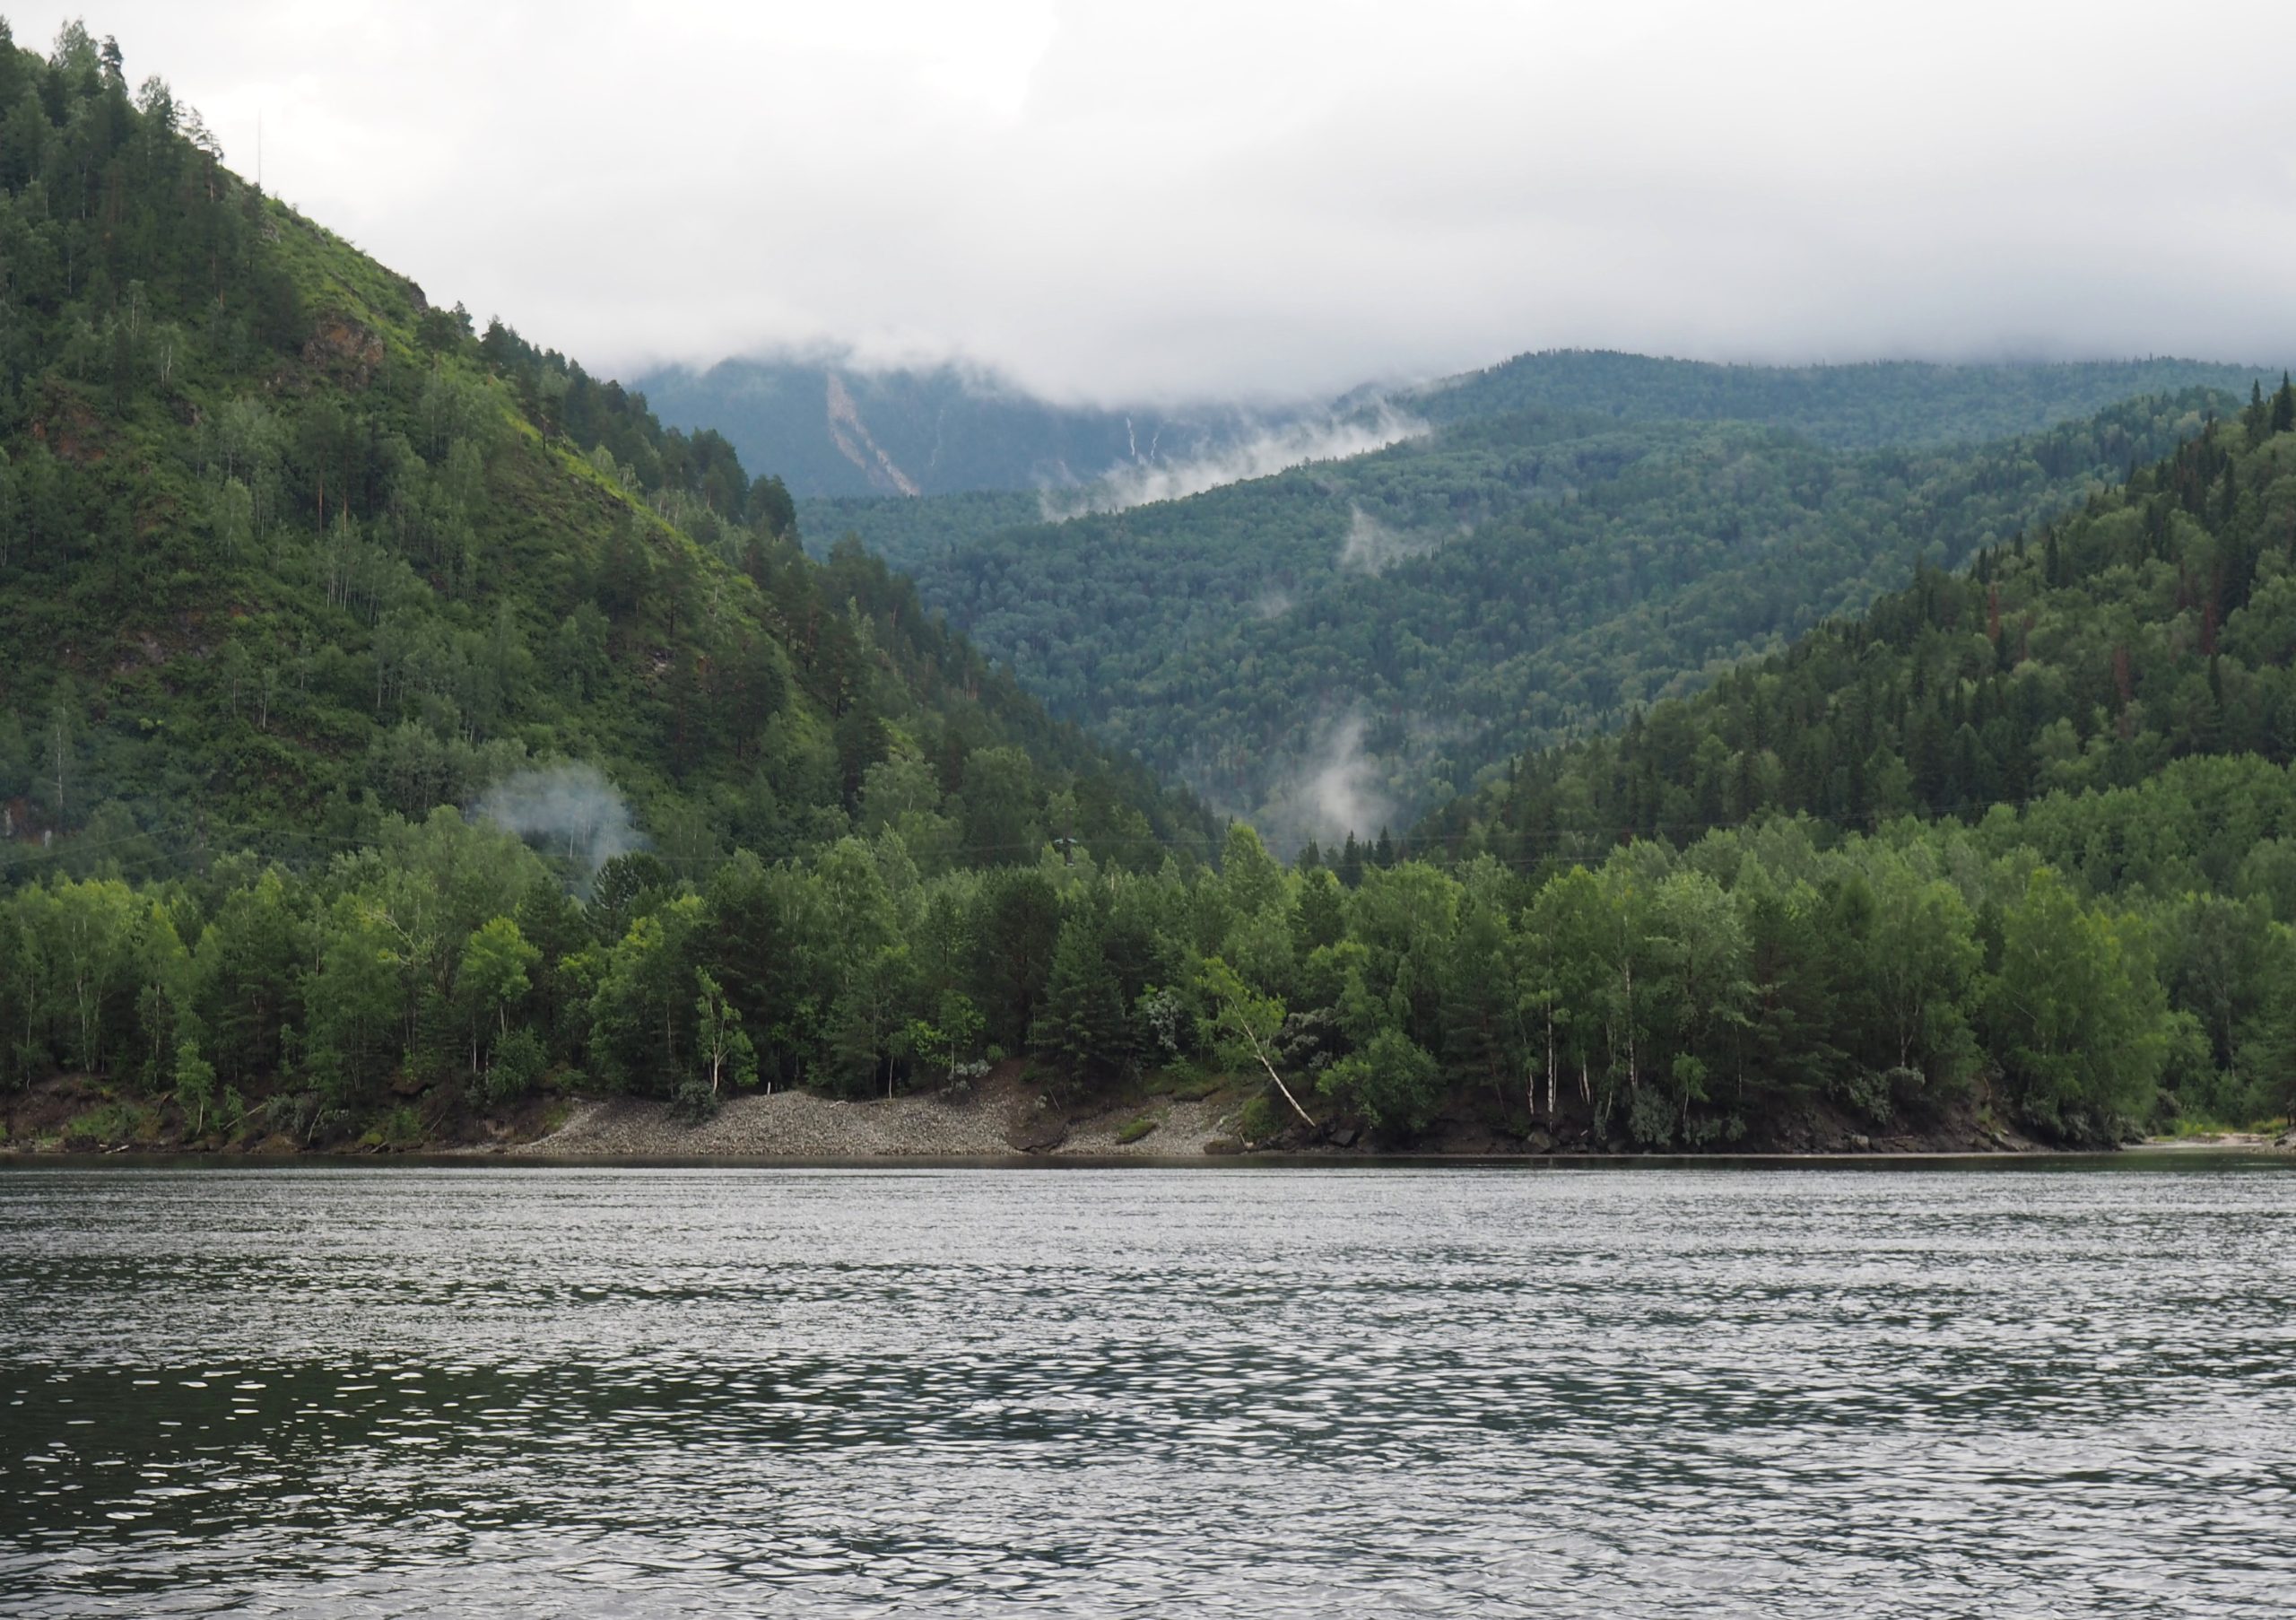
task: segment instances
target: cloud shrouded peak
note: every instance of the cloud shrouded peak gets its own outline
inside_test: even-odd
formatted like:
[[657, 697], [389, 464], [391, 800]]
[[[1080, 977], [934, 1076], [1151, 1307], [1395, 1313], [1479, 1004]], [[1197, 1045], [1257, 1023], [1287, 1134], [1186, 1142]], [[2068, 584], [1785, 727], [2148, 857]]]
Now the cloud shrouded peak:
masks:
[[[2242, 4], [2212, 14], [2216, 48], [2162, 51], [2155, 11], [2110, 5], [1751, 6], [1340, 3], [1136, 6], [1046, 4], [640, 6], [615, 0], [473, 8], [421, 0], [309, 8], [273, 0], [192, 8], [128, 0], [89, 22], [204, 111], [239, 169], [255, 170], [258, 115], [267, 185], [430, 289], [607, 370], [824, 343], [887, 361], [969, 356], [1058, 399], [1309, 396], [1375, 377], [1427, 376], [1529, 348], [1587, 344], [1733, 360], [2196, 353], [2263, 361], [2296, 352], [2296, 162], [2279, 138], [2296, 8]], [[58, 20], [17, 13], [19, 41], [42, 40]]]

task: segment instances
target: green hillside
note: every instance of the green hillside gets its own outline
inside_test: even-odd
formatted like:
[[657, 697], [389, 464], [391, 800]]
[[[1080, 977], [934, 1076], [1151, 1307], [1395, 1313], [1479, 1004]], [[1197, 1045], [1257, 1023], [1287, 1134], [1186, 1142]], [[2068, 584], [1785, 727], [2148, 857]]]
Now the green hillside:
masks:
[[1732, 669], [1699, 698], [1638, 712], [1621, 734], [1521, 760], [1506, 783], [1441, 814], [1432, 827], [1441, 837], [1521, 841], [1508, 853], [1688, 832], [1779, 811], [1868, 827], [1903, 814], [1972, 818], [2055, 791], [2137, 788], [2174, 761], [2197, 754], [2255, 755], [2284, 763], [2296, 742], [2296, 441], [2286, 437], [2296, 399], [2286, 387], [2242, 411], [2068, 516], [1982, 549], [1961, 575], [1929, 570], [1858, 616], [1825, 624], [1783, 653]]
[[910, 555], [921, 595], [1049, 704], [1293, 848], [1304, 837], [1407, 824], [1526, 745], [1621, 721], [1631, 705], [1686, 687], [1830, 614], [1855, 608], [1909, 574], [1918, 556], [1947, 567], [2169, 450], [2222, 396], [2196, 392], [2130, 402], [2082, 422], [1990, 447], [1857, 452], [1824, 449], [1781, 430], [1739, 423], [1639, 423], [1535, 412], [1474, 421], [1361, 457], [1315, 465], [1179, 501], [1005, 531], [940, 553]]
[[[1504, 784], [1448, 808], [1416, 832], [1413, 846], [1447, 861], [1535, 874], [1667, 868], [1670, 847], [1733, 894], [1743, 926], [1781, 928], [1768, 966], [1750, 966], [1744, 1015], [1781, 1034], [1771, 1061], [1783, 1072], [1839, 1064], [1851, 1042], [1822, 1026], [1840, 1013], [1830, 984], [1864, 948], [1854, 936], [1887, 927], [1902, 930], [1890, 951], [1914, 981], [1958, 959], [1978, 1015], [1952, 1020], [1980, 1039], [1986, 1073], [2019, 1086], [2027, 1118], [2110, 1093], [2121, 1112], [2243, 1121], [2296, 1107], [2296, 388], [2283, 387], [2068, 517], [1984, 550], [1961, 575], [1926, 570], [1909, 588], [1721, 678], [1704, 694], [1654, 706], [1619, 735], [1525, 756]], [[1947, 997], [1935, 986], [1910, 992], [1908, 1051], [1930, 1040]], [[1895, 898], [1872, 870], [1875, 859], [1905, 864]], [[1811, 941], [1847, 927], [1854, 936], [1813, 953]]]
[[[115, 48], [68, 26], [46, 61], [0, 39], [0, 684], [1, 1072], [23, 1084], [61, 1072], [133, 1091], [100, 1137], [162, 1101], [186, 1128], [338, 1142], [370, 1128], [422, 1138], [472, 1107], [514, 1104], [535, 1083], [679, 1085], [710, 1027], [721, 1041], [747, 1012], [769, 1061], [787, 1076], [840, 1060], [865, 1076], [907, 1037], [833, 954], [812, 976], [725, 914], [713, 938], [755, 945], [709, 975], [658, 946], [688, 936], [700, 887], [746, 896], [752, 931], [778, 896], [823, 894], [855, 861], [910, 898], [936, 875], [1007, 893], [978, 875], [1085, 849], [1109, 870], [1208, 849], [1213, 829], [1197, 808], [1058, 722], [920, 608], [909, 584], [852, 548], [819, 566], [798, 552], [780, 482], [750, 479], [721, 438], [666, 431], [631, 395], [494, 322], [485, 331], [222, 169], [193, 114], [155, 78], [131, 95]], [[850, 897], [778, 915], [831, 953], [868, 936]]]
[[787, 540], [792, 510], [778, 480], [751, 481], [722, 438], [666, 431], [628, 394], [497, 324], [476, 335], [471, 322], [222, 170], [156, 81], [134, 98], [82, 36], [51, 66], [0, 50], [0, 251], [8, 300], [0, 313], [0, 799], [7, 803], [7, 859], [36, 867], [96, 844], [145, 858], [247, 847], [297, 857], [370, 838], [382, 816], [472, 802], [492, 782], [551, 761], [594, 765], [629, 793], [665, 850], [693, 858], [735, 843], [778, 855], [820, 844], [848, 829], [866, 771], [895, 754], [929, 762], [960, 822], [970, 758], [1004, 745], [1026, 751], [1031, 802], [1070, 794], [1082, 833], [1202, 837], [1194, 813], [1062, 727], [919, 610], [907, 585], [857, 554], [816, 568]]
[[1032, 487], [970, 492], [918, 498], [873, 496], [799, 498], [796, 504], [801, 531], [808, 546], [818, 553], [849, 534], [894, 568], [911, 574], [923, 563], [957, 553], [1004, 532], [1045, 523], [1051, 496]]

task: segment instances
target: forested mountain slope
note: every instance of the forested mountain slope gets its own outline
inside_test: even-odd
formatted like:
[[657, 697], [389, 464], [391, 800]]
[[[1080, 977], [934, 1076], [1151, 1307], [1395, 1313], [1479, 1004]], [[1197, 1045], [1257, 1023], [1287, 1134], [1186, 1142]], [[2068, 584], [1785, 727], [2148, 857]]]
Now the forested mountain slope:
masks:
[[1929, 570], [1860, 615], [1825, 624], [1781, 653], [1725, 673], [1703, 695], [1637, 713], [1622, 734], [1523, 758], [1507, 783], [1440, 814], [1430, 834], [1519, 857], [1588, 850], [1618, 837], [1676, 836], [1768, 813], [1809, 814], [1845, 826], [1871, 826], [1904, 814], [1976, 819], [2048, 792], [2137, 788], [2174, 760], [2203, 754], [2253, 755], [2285, 764], [2296, 738], [2296, 392], [2284, 384], [2109, 492], [2100, 491], [2075, 512], [1980, 550], [1961, 575]]
[[980, 953], [978, 1015], [925, 999], [965, 1043], [1025, 1035], [1029, 1004], [996, 1001], [995, 974], [1032, 971], [1038, 864], [1057, 849], [1109, 873], [1208, 849], [1203, 814], [1059, 723], [922, 611], [908, 584], [853, 548], [818, 566], [796, 548], [785, 487], [749, 478], [722, 438], [668, 432], [626, 392], [494, 323], [485, 332], [223, 170], [194, 115], [155, 77], [131, 95], [117, 47], [72, 24], [47, 59], [0, 45], [0, 1075], [24, 1084], [63, 1072], [108, 1099], [79, 1134], [131, 1140], [165, 1113], [189, 1137], [420, 1140], [542, 1085], [715, 1090], [768, 1072], [866, 1084], [918, 1045], [893, 997], [916, 981], [908, 947], [926, 882], [937, 883], [944, 949]]
[[961, 549], [912, 560], [921, 594], [1052, 706], [1258, 825], [1280, 843], [1408, 823], [1525, 745], [1603, 724], [1904, 579], [1918, 555], [1947, 566], [2072, 502], [2195, 432], [2218, 396], [2198, 392], [2130, 402], [2083, 422], [1987, 448], [1848, 452], [1746, 423], [1640, 423], [1535, 412], [1462, 422], [1434, 436], [1157, 506], [1004, 531]]
[[[851, 826], [867, 771], [895, 754], [926, 763], [951, 825], [999, 819], [1038, 829], [1057, 795], [1082, 833], [1135, 840], [1203, 835], [1193, 813], [1062, 726], [920, 611], [908, 585], [856, 553], [819, 568], [796, 550], [784, 486], [750, 479], [723, 438], [668, 432], [628, 394], [497, 324], [477, 335], [468, 321], [225, 171], [157, 80], [132, 97], [113, 59], [70, 30], [54, 63], [0, 48], [0, 801], [6, 801], [5, 859], [35, 866], [98, 849], [156, 864], [187, 851], [250, 847], [299, 858], [370, 838], [382, 816], [472, 802], [491, 784], [544, 762], [583, 762], [630, 790], [665, 851], [697, 859], [737, 842], [773, 855], [815, 846]], [[1018, 820], [969, 806], [968, 796], [1022, 803]]]
[[[1753, 1068], [1772, 1101], [1812, 1084], [1886, 1121], [1955, 1075], [2028, 1122], [2086, 1135], [2108, 1119], [2251, 1120], [2296, 1109], [2296, 388], [2283, 387], [2073, 515], [1982, 551], [1964, 575], [1936, 572], [1688, 699], [1657, 704], [1622, 734], [1526, 756], [1506, 785], [1450, 808], [1419, 830], [1413, 843], [1474, 883], [1521, 872], [1538, 898], [1513, 921], [1523, 979], [1497, 1002], [1551, 1020], [1545, 1062], [1522, 1050], [1538, 1032], [1494, 1014], [1525, 1064], [1565, 1076], [1578, 1064], [1591, 1098], [1629, 1074], [1622, 1096], [1645, 1140], [1694, 1133], [1721, 1068], [1759, 1053]], [[1648, 1023], [1653, 998], [1678, 1007], [1670, 1036]], [[1348, 847], [1340, 867], [1369, 885], [1365, 851]]]
[[921, 564], [963, 551], [1005, 532], [1050, 522], [1067, 515], [1052, 492], [1029, 487], [977, 491], [923, 497], [802, 497], [795, 504], [805, 544], [818, 554], [848, 535], [897, 570], [912, 575]]

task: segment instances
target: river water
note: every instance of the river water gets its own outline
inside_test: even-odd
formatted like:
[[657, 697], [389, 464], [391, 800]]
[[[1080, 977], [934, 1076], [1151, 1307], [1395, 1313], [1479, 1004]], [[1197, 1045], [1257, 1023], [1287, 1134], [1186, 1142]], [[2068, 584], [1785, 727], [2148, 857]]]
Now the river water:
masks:
[[426, 1168], [0, 1171], [0, 1608], [12, 1615], [890, 1615], [2275, 1616], [2296, 1608], [2296, 1172], [2222, 1164], [2137, 1170], [1216, 1170], [825, 1171]]

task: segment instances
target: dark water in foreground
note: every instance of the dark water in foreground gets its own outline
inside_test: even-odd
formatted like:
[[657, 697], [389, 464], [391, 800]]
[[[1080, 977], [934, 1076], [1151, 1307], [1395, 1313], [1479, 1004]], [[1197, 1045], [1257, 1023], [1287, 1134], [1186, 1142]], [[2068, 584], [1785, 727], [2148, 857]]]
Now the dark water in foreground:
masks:
[[1054, 1614], [2286, 1616], [2296, 1601], [2296, 1172], [2223, 1168], [2103, 1171], [777, 1171], [561, 1170], [0, 1171], [0, 1608], [10, 1614]]

